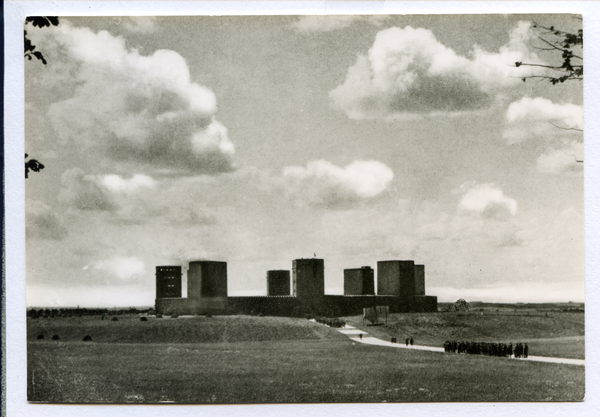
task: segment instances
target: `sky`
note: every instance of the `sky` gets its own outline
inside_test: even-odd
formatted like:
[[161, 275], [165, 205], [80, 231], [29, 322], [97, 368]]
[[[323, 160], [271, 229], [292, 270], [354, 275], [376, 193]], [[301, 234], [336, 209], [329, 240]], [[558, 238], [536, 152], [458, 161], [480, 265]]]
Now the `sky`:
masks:
[[45, 165], [43, 172], [31, 174], [25, 182], [27, 306], [129, 306], [154, 304], [156, 265], [181, 265], [185, 271], [189, 261], [206, 259], [228, 262], [228, 295], [266, 295], [266, 270], [290, 269], [294, 258], [324, 258], [326, 294], [343, 294], [343, 269], [369, 265], [376, 269], [377, 261], [399, 259], [425, 265], [426, 293], [444, 301], [536, 302], [584, 300], [584, 202], [583, 161], [583, 87], [579, 80], [553, 86], [547, 80], [523, 77], [548, 74], [540, 67], [514, 66], [516, 61], [550, 65], [561, 62], [555, 51], [546, 51], [533, 22], [575, 32], [582, 24], [575, 15], [377, 15], [373, 16], [61, 17], [57, 27], [39, 29], [26, 25], [27, 34], [48, 62], [25, 61], [25, 151]]

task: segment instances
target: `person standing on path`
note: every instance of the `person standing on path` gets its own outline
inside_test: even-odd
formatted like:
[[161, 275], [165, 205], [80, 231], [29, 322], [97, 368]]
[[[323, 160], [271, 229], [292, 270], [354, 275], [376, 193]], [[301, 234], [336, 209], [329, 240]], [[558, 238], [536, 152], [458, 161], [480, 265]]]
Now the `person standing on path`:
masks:
[[360, 333], [359, 336], [360, 340], [362, 340], [362, 333]]
[[409, 344], [409, 338], [406, 338], [405, 341], [407, 347]]
[[410, 341], [410, 345], [413, 346], [413, 339], [411, 336]]

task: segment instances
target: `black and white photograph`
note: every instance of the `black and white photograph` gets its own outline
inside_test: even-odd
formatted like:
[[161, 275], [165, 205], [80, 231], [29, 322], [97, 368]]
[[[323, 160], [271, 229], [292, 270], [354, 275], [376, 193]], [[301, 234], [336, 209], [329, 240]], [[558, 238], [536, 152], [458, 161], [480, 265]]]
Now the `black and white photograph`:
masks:
[[292, 404], [582, 402], [586, 398], [584, 165], [584, 14], [566, 13], [184, 15], [24, 16], [24, 171], [25, 291], [22, 308], [26, 336], [25, 400], [30, 404], [186, 404], [203, 405]]

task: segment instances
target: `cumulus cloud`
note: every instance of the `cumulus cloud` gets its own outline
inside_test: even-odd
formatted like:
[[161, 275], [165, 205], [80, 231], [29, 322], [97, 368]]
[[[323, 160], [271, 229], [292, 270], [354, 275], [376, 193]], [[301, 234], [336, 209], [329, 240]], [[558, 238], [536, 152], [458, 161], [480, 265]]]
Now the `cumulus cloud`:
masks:
[[582, 166], [578, 161], [583, 161], [583, 143], [574, 141], [568, 147], [561, 149], [555, 149], [541, 155], [537, 160], [537, 168], [539, 172], [547, 174], [557, 174], [569, 171], [581, 170]]
[[58, 195], [58, 202], [65, 207], [80, 210], [113, 211], [117, 208], [110, 196], [106, 191], [106, 189], [100, 185], [98, 177], [93, 175], [85, 175], [84, 171], [79, 168], [74, 168], [65, 171], [61, 177], [61, 182], [62, 186]]
[[[146, 270], [144, 262], [138, 258], [134, 257], [116, 257], [106, 260], [98, 261], [93, 264], [94, 269], [106, 272], [122, 280], [132, 280], [145, 273]], [[87, 265], [84, 269], [89, 269]]]
[[503, 219], [516, 214], [517, 208], [517, 201], [504, 195], [503, 191], [494, 185], [485, 183], [483, 184], [469, 182], [462, 185], [460, 189], [463, 195], [459, 203], [459, 210], [480, 215], [485, 218], [490, 218]]
[[356, 22], [361, 21], [370, 23], [379, 26], [385, 18], [385, 16], [379, 16], [375, 15], [371, 16], [347, 15], [341, 16], [329, 15], [323, 16], [314, 15], [310, 16], [300, 16], [297, 21], [293, 22], [291, 25], [292, 28], [300, 32], [327, 32], [345, 28]]
[[214, 174], [232, 170], [235, 149], [227, 134], [227, 129], [214, 118], [217, 108], [215, 96], [211, 89], [191, 81], [188, 65], [182, 56], [171, 50], [158, 50], [148, 56], [141, 55], [137, 50], [127, 48], [124, 38], [112, 36], [108, 31], [94, 32], [87, 28], [77, 28], [62, 20], [60, 26], [48, 30], [46, 39], [40, 38], [39, 43], [48, 53], [63, 54], [62, 62], [68, 62], [72, 81], [68, 86], [76, 86], [71, 97], [51, 105], [48, 114], [57, 133], [63, 141], [71, 140], [86, 146], [101, 148], [112, 159], [138, 163], [145, 167], [172, 171]]
[[116, 174], [104, 175], [87, 175], [80, 168], [74, 168], [64, 172], [61, 179], [62, 185], [57, 198], [63, 209], [67, 210], [108, 212], [112, 215], [104, 219], [113, 224], [119, 225], [164, 224], [177, 227], [210, 226], [218, 224], [218, 220], [214, 212], [208, 209], [202, 201], [193, 194], [193, 183], [188, 183], [183, 179], [177, 178], [163, 186], [151, 177], [141, 174], [136, 174], [128, 178]]
[[[539, 97], [535, 98], [525, 97], [510, 104], [506, 113], [506, 126], [502, 136], [511, 144], [515, 144], [534, 137], [564, 135], [570, 133], [564, 129], [583, 129], [583, 107], [578, 105], [567, 103], [558, 104], [544, 98]], [[571, 131], [571, 133], [578, 133]]]
[[148, 188], [150, 189], [156, 187], [156, 181], [151, 177], [141, 174], [135, 174], [129, 179], [125, 179], [118, 175], [112, 174], [103, 176], [100, 181], [103, 186], [109, 190], [114, 192], [129, 193], [133, 193], [141, 189]]
[[355, 161], [343, 168], [324, 160], [316, 160], [308, 163], [306, 167], [285, 167], [283, 173], [289, 195], [294, 196], [300, 201], [304, 201], [311, 205], [333, 208], [347, 208], [356, 203], [374, 198], [385, 190], [394, 176], [393, 171], [383, 163], [376, 161]]
[[356, 64], [349, 68], [345, 82], [330, 92], [332, 105], [354, 119], [386, 119], [440, 113], [452, 113], [487, 108], [502, 89], [518, 82], [528, 69], [516, 68], [514, 63], [518, 61], [539, 62], [539, 58], [527, 50], [527, 43], [530, 38], [530, 23], [521, 22], [511, 33], [509, 42], [497, 52], [488, 52], [475, 45], [469, 58], [458, 55], [451, 49], [440, 43], [429, 29], [407, 27], [403, 29], [395, 27], [380, 31], [367, 55], [359, 55]]
[[40, 201], [32, 201], [28, 200], [26, 203], [26, 235], [27, 239], [36, 238], [54, 240], [61, 240], [67, 235], [67, 231], [59, 217], [52, 211], [51, 207]]

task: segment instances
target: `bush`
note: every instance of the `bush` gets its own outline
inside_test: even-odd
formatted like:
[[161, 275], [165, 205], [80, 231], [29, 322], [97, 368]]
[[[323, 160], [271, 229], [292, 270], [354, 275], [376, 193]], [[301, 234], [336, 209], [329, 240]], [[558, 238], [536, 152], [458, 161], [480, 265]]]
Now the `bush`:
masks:
[[140, 320], [141, 321], [147, 321], [149, 320], [145, 317], [141, 317]]
[[119, 321], [119, 319], [115, 316], [113, 317], [112, 317], [111, 321]]
[[60, 339], [58, 335], [54, 335], [50, 338], [53, 340], [58, 340]]
[[90, 335], [86, 335], [85, 337], [84, 335], [83, 341], [92, 341], [92, 337]]
[[41, 334], [37, 336], [37, 340], [42, 340], [44, 339], [44, 335], [42, 334]]
[[338, 318], [317, 317], [315, 320], [319, 323], [326, 325], [333, 328], [339, 328], [344, 327], [346, 323], [345, 321]]

